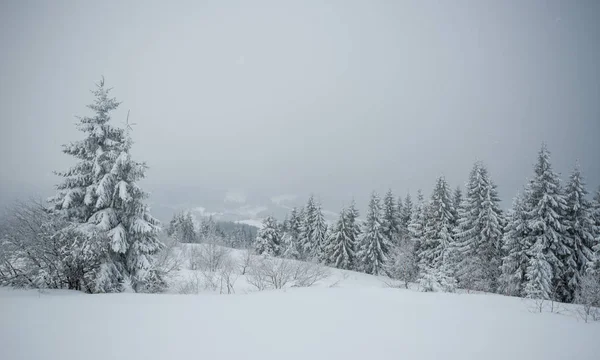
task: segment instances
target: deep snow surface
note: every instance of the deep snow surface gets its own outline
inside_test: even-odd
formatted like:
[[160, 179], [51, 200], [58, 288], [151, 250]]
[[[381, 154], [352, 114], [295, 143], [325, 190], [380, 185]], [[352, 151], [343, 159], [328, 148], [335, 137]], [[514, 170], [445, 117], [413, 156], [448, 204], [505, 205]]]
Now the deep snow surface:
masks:
[[[122, 294], [89, 295], [67, 291], [29, 291], [0, 288], [0, 360], [161, 359], [287, 359], [461, 359], [600, 359], [600, 323], [585, 323], [571, 314], [534, 313], [528, 300], [488, 294], [459, 294], [425, 293], [409, 290], [386, 288], [382, 279], [364, 274], [332, 270], [330, 278], [312, 287], [248, 293], [248, 285], [243, 278], [238, 281], [235, 295], [220, 295], [212, 293], [193, 295], [164, 294], [160, 295]], [[183, 270], [177, 280], [184, 281], [193, 271]], [[239, 257], [243, 254], [236, 251], [232, 255]]]

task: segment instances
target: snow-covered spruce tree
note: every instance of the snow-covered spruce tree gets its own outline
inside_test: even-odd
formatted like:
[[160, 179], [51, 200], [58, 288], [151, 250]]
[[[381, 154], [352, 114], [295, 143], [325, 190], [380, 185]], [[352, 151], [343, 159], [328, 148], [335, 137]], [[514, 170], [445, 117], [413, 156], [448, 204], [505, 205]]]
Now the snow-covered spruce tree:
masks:
[[593, 261], [588, 265], [589, 270], [597, 276], [599, 283], [600, 281], [600, 186], [596, 192], [593, 199], [592, 204], [592, 215], [595, 223], [594, 234], [595, 240], [594, 245], [592, 248], [594, 252]]
[[[459, 210], [459, 217], [455, 231], [453, 251], [456, 273], [460, 286], [468, 289], [491, 292], [497, 290], [502, 256], [502, 237], [504, 222], [503, 215], [499, 205], [500, 201], [497, 193], [496, 186], [491, 179], [487, 169], [483, 163], [477, 161], [471, 170], [466, 187], [466, 196]], [[457, 201], [458, 196], [454, 196]]]
[[383, 205], [383, 229], [384, 235], [387, 239], [389, 244], [394, 245], [399, 245], [400, 241], [400, 218], [397, 206], [395, 202], [394, 196], [390, 188], [386, 194], [384, 198]]
[[311, 258], [315, 251], [315, 246], [312, 240], [311, 235], [313, 232], [312, 226], [313, 227], [312, 219], [314, 219], [317, 206], [313, 195], [311, 194], [308, 199], [306, 206], [304, 208], [302, 220], [301, 229], [300, 239], [301, 251], [301, 260], [307, 260]]
[[528, 232], [529, 230], [526, 217], [524, 200], [522, 194], [518, 193], [513, 201], [512, 207], [509, 212], [507, 222], [504, 229], [503, 242], [502, 248], [505, 255], [502, 260], [500, 281], [499, 284], [499, 292], [508, 295], [525, 297], [524, 289], [526, 278], [525, 274], [529, 263], [529, 258], [528, 252], [532, 245], [529, 243]]
[[453, 215], [455, 220], [454, 223], [454, 227], [458, 226], [459, 216], [459, 210], [461, 206], [463, 199], [463, 194], [461, 189], [460, 186], [457, 186], [454, 191], [452, 195], [452, 205]]
[[276, 220], [271, 216], [267, 216], [263, 221], [262, 228], [258, 232], [255, 241], [254, 245], [256, 253], [260, 255], [273, 256], [278, 256], [280, 251], [281, 239], [281, 235], [279, 231], [279, 226]]
[[169, 224], [169, 226], [167, 229], [167, 235], [175, 237], [179, 241], [185, 243], [192, 243], [197, 242], [197, 238], [196, 233], [194, 228], [194, 224], [192, 216], [189, 212], [185, 213], [181, 212], [175, 214]]
[[552, 268], [544, 252], [544, 241], [537, 241], [529, 251], [530, 258], [526, 272], [526, 280], [524, 292], [527, 298], [538, 299], [542, 299], [546, 300], [551, 299], [553, 293], [552, 280]]
[[566, 284], [568, 292], [564, 300], [572, 302], [581, 284], [582, 279], [587, 269], [588, 264], [594, 260], [593, 247], [595, 243], [594, 235], [595, 231], [595, 227], [592, 210], [592, 205], [587, 198], [587, 193], [581, 173], [577, 165], [570, 177], [565, 189], [565, 193], [567, 209], [565, 214], [567, 229], [567, 236], [569, 240], [567, 243], [570, 248], [569, 255], [562, 261], [565, 268], [563, 280]]
[[330, 265], [341, 269], [352, 270], [355, 262], [355, 231], [348, 223], [348, 209], [342, 209], [336, 224], [331, 230], [327, 248], [325, 250], [327, 261]]
[[421, 251], [421, 246], [423, 239], [425, 228], [425, 218], [426, 206], [423, 195], [421, 190], [418, 190], [417, 195], [417, 201], [411, 214], [410, 221], [408, 225], [408, 232], [409, 238], [413, 245], [418, 270], [417, 268], [418, 273], [421, 273], [420, 263], [420, 259], [419, 255]]
[[355, 201], [353, 198], [351, 202], [345, 212], [346, 218], [345, 224], [348, 229], [351, 229], [348, 233], [350, 240], [354, 245], [355, 255], [351, 265], [352, 266], [351, 270], [359, 270], [360, 264], [357, 258], [362, 231], [362, 227], [361, 222], [358, 218], [359, 217], [359, 213], [356, 207]]
[[[548, 299], [552, 296], [558, 298], [554, 300], [565, 300], [569, 293], [567, 285], [564, 281], [564, 260], [570, 256], [569, 239], [565, 236], [566, 232], [565, 219], [566, 202], [560, 188], [560, 181], [557, 174], [553, 171], [550, 162], [550, 154], [544, 143], [539, 153], [537, 163], [534, 169], [534, 176], [528, 186], [525, 200], [526, 210], [526, 217], [529, 229], [527, 242], [533, 244], [530, 253], [530, 263], [526, 273], [527, 282], [525, 290], [528, 297], [536, 297]], [[540, 279], [539, 276], [551, 276], [550, 279]], [[549, 263], [550, 271], [546, 267], [543, 263]], [[550, 288], [546, 287], [546, 283], [550, 284]]]
[[286, 258], [295, 259], [299, 259], [301, 255], [301, 249], [300, 238], [302, 231], [302, 211], [299, 211], [294, 207], [291, 211], [288, 222], [287, 230], [283, 237], [282, 242], [284, 246], [283, 256]]
[[380, 199], [377, 193], [373, 192], [369, 204], [366, 220], [360, 241], [358, 257], [361, 269], [368, 274], [381, 275], [385, 274], [385, 264], [387, 260], [391, 245], [384, 232], [384, 220], [382, 212]]
[[326, 238], [326, 232], [327, 228], [321, 208], [320, 204], [313, 198], [315, 197], [311, 195], [308, 200], [305, 210], [301, 236], [302, 256], [303, 260], [321, 260], [322, 245], [324, 245]]
[[455, 287], [455, 282], [449, 256], [450, 247], [452, 246], [452, 224], [454, 220], [452, 210], [452, 202], [448, 186], [444, 178], [440, 177], [436, 182], [432, 195], [430, 203], [425, 214], [425, 229], [419, 255], [421, 275], [420, 279], [420, 283], [423, 290], [428, 291], [436, 290], [440, 289], [444, 291], [453, 291]]
[[161, 244], [158, 239], [158, 222], [150, 215], [144, 200], [147, 196], [135, 183], [144, 177], [146, 165], [132, 161], [129, 151], [132, 143], [123, 130], [110, 125], [110, 113], [119, 106], [119, 102], [109, 96], [110, 89], [106, 88], [103, 79], [92, 92], [95, 97], [94, 103], [88, 106], [96, 114], [91, 117], [80, 117], [76, 127], [86, 134], [86, 138], [64, 146], [63, 152], [78, 159], [78, 163], [69, 170], [58, 174], [66, 179], [58, 187], [58, 194], [49, 200], [54, 211], [65, 219], [78, 225], [79, 231], [91, 233], [103, 249], [101, 264], [96, 272], [93, 285], [86, 289], [91, 292], [116, 292], [130, 286], [136, 291], [152, 291], [163, 285], [158, 272], [152, 270], [152, 255], [160, 249]]
[[399, 211], [400, 217], [400, 225], [401, 233], [400, 237], [404, 239], [410, 239], [408, 228], [410, 224], [411, 219], [413, 210], [413, 203], [410, 194], [407, 194], [403, 203], [401, 210]]

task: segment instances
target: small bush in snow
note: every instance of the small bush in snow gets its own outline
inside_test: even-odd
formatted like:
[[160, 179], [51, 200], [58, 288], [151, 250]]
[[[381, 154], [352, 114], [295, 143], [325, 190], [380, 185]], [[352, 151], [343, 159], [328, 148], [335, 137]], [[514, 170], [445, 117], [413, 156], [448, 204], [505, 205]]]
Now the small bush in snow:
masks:
[[597, 275], [591, 274], [586, 274], [581, 280], [581, 286], [575, 297], [575, 302], [581, 305], [578, 311], [579, 316], [586, 322], [591, 321], [600, 321], [600, 279]]
[[280, 258], [266, 257], [259, 257], [256, 261], [249, 269], [247, 275], [247, 281], [259, 291], [270, 289], [282, 289], [288, 285], [296, 287], [310, 287], [320, 280], [326, 278], [329, 274], [327, 269], [316, 264], [303, 262], [292, 261]]

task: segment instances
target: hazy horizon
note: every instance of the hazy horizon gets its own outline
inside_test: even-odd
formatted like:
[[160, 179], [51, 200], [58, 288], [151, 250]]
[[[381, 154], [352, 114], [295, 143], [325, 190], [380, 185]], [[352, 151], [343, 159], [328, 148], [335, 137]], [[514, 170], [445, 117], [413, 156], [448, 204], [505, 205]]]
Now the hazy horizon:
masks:
[[74, 126], [76, 115], [90, 114], [85, 106], [93, 100], [89, 91], [102, 75], [122, 104], [113, 117], [113, 123], [121, 126], [129, 109], [134, 126], [134, 157], [149, 164], [145, 188], [152, 192], [152, 203], [189, 200], [203, 207], [203, 197], [232, 190], [260, 199], [290, 193], [305, 199], [311, 192], [320, 197], [328, 210], [336, 211], [354, 196], [363, 210], [370, 192], [392, 188], [397, 195], [429, 193], [437, 176], [444, 175], [452, 187], [463, 185], [475, 160], [486, 162], [506, 208], [530, 175], [541, 143], [546, 142], [552, 154], [552, 163], [564, 182], [578, 160], [591, 193], [600, 185], [600, 44], [600, 1], [464, 1], [433, 3], [420, 1], [359, 3], [338, 1], [327, 4], [311, 1], [284, 5], [277, 1], [233, 2], [126, 2], [6, 2], [0, 3], [0, 47], [4, 50], [0, 65], [0, 163], [0, 203], [32, 193], [51, 194], [59, 179], [51, 171], [68, 169], [75, 161], [61, 152], [61, 145], [82, 137]]

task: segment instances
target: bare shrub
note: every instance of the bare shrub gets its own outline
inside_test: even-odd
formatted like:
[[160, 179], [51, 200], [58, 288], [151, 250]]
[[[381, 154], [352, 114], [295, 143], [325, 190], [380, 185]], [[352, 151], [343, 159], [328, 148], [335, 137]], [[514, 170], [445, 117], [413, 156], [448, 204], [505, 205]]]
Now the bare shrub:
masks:
[[160, 271], [162, 275], [168, 276], [176, 271], [180, 270], [184, 262], [183, 256], [182, 256], [177, 238], [167, 236], [163, 233], [160, 240], [165, 246], [156, 254], [155, 258], [154, 267]]
[[326, 278], [331, 274], [328, 269], [320, 265], [314, 263], [304, 262], [296, 262], [296, 267], [294, 273], [293, 279], [295, 282], [294, 286], [301, 287], [309, 287], [313, 285], [317, 282]]
[[191, 270], [200, 270], [214, 273], [215, 272], [222, 267], [222, 263], [226, 260], [229, 255], [231, 250], [222, 246], [215, 242], [199, 245], [195, 245], [189, 248], [188, 253], [189, 261]]
[[189, 278], [188, 278], [178, 286], [177, 291], [180, 294], [198, 294], [203, 287], [203, 285], [200, 274], [194, 271]]
[[308, 287], [313, 285], [317, 282], [328, 277], [329, 273], [327, 269], [316, 264], [293, 261], [279, 258], [267, 257], [260, 257], [249, 269], [247, 275], [247, 281], [259, 291], [269, 289], [281, 289], [288, 285], [295, 287]]
[[239, 264], [239, 268], [241, 275], [246, 275], [247, 270], [252, 267], [255, 261], [255, 257], [254, 252], [250, 249], [248, 249], [244, 251], [244, 255]]
[[[386, 267], [387, 272], [392, 279], [402, 281], [407, 290], [409, 283], [417, 280], [418, 274], [418, 269], [416, 256], [413, 245], [407, 241], [403, 240], [399, 245], [392, 248], [391, 256], [391, 260]], [[394, 284], [394, 282], [390, 282], [390, 284]]]
[[231, 294], [235, 293], [234, 285], [237, 280], [239, 276], [236, 272], [238, 265], [234, 258], [228, 255], [221, 264], [220, 268], [217, 272], [217, 276], [219, 280], [220, 288], [220, 294], [225, 294], [223, 293]]
[[593, 321], [600, 321], [600, 279], [596, 274], [589, 273], [582, 278], [580, 288], [575, 297], [575, 303], [579, 304], [577, 311], [578, 316], [586, 322]]

